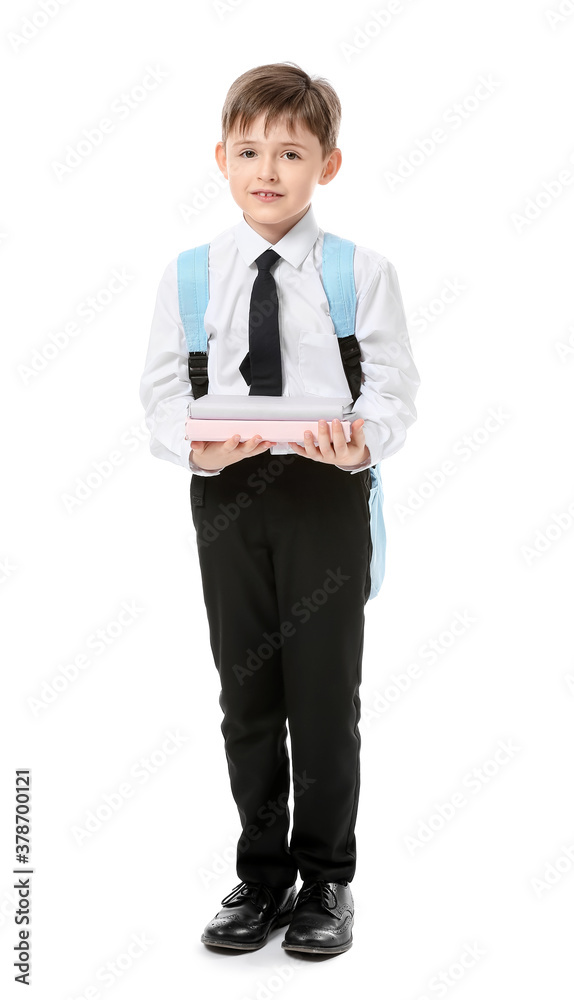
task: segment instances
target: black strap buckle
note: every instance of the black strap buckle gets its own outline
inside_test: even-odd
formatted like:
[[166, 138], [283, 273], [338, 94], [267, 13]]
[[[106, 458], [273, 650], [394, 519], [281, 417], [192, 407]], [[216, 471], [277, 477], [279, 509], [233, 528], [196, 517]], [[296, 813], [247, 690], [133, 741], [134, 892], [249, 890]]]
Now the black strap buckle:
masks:
[[338, 342], [343, 366], [349, 388], [354, 404], [360, 393], [361, 389], [361, 369], [360, 362], [361, 352], [355, 333], [343, 338], [338, 338]]
[[207, 393], [208, 389], [208, 357], [207, 352], [189, 352], [188, 363], [188, 372], [194, 398], [198, 398]]

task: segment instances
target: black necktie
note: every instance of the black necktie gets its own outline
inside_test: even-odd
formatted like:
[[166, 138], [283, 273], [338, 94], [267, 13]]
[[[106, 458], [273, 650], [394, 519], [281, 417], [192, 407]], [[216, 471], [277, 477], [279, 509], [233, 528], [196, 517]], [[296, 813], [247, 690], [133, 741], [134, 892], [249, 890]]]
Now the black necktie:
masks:
[[255, 260], [259, 271], [253, 285], [250, 303], [249, 322], [249, 350], [240, 366], [240, 371], [250, 386], [250, 395], [265, 395], [278, 396], [282, 395], [282, 377], [278, 314], [278, 300], [275, 279], [269, 270], [281, 256], [270, 247]]

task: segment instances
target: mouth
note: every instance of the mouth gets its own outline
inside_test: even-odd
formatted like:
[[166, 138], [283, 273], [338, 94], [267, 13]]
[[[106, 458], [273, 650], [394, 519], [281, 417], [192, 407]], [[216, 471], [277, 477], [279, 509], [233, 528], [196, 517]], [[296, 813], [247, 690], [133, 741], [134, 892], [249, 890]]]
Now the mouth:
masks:
[[279, 194], [274, 192], [256, 191], [250, 193], [255, 197], [260, 201], [263, 202], [273, 202], [277, 200], [283, 196]]

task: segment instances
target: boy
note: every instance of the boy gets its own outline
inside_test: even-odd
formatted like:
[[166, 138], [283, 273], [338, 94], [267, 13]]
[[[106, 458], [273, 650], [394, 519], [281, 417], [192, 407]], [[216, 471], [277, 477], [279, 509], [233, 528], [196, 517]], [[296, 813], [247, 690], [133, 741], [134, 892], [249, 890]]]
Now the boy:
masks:
[[[243, 881], [228, 895], [202, 935], [204, 944], [246, 950], [262, 947], [273, 928], [288, 925], [283, 948], [336, 955], [351, 947], [354, 909], [350, 886], [356, 865], [355, 825], [359, 794], [360, 698], [365, 603], [369, 598], [371, 545], [369, 515], [370, 467], [399, 450], [416, 415], [414, 400], [420, 382], [411, 352], [395, 267], [379, 253], [357, 245], [353, 262], [357, 294], [356, 337], [361, 349], [361, 392], [353, 405], [321, 279], [323, 232], [315, 221], [310, 201], [317, 184], [330, 184], [341, 166], [341, 151], [336, 145], [342, 108], [328, 81], [310, 77], [293, 62], [262, 65], [241, 75], [229, 88], [222, 114], [222, 140], [215, 145], [217, 162], [243, 215], [240, 223], [215, 237], [209, 250], [209, 301], [204, 321], [208, 339], [208, 392], [347, 398], [352, 434], [348, 443], [335, 420], [332, 444], [325, 424], [319, 426], [318, 441], [279, 443], [254, 437], [240, 444], [238, 434], [224, 442], [184, 441], [185, 406], [191, 396], [186, 342], [178, 310], [177, 257], [169, 263], [159, 286], [140, 394], [151, 436], [151, 453], [192, 470], [191, 499], [211, 647], [221, 683], [222, 728], [232, 791], [243, 826], [237, 850], [237, 876]], [[290, 763], [286, 742], [288, 723], [293, 767], [293, 831], [288, 844]], [[221, 509], [234, 502], [237, 516], [222, 521]], [[304, 885], [295, 891], [298, 872]]]

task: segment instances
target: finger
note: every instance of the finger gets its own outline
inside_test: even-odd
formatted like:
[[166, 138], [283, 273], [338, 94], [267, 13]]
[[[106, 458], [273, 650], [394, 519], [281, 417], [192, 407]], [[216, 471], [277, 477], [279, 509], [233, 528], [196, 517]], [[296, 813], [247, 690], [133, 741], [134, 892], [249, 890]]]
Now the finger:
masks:
[[310, 457], [314, 457], [317, 453], [317, 448], [314, 443], [314, 434], [310, 431], [304, 431], [304, 444], [303, 446], [306, 454]]
[[256, 435], [251, 438], [241, 442], [241, 435], [237, 433], [222, 443], [230, 450], [234, 450], [241, 444], [243, 447], [243, 451], [250, 452], [264, 443], [266, 447], [277, 442], [263, 442], [260, 436]]
[[243, 443], [245, 452], [250, 454], [258, 450], [265, 450], [278, 442], [267, 440], [263, 440], [260, 435], [254, 435], [252, 438]]
[[319, 450], [323, 457], [328, 461], [332, 461], [334, 456], [333, 447], [329, 431], [329, 428], [326, 420], [320, 420], [318, 423], [318, 444]]
[[231, 451], [235, 450], [240, 442], [241, 434], [236, 434], [231, 437], [223, 442], [223, 446], [225, 451]]
[[363, 428], [364, 421], [362, 419], [354, 421], [351, 426], [351, 438], [348, 443], [346, 453], [348, 458], [349, 454], [363, 457], [366, 444]]
[[265, 442], [260, 435], [254, 435], [244, 443], [244, 450], [249, 453], [255, 451], [259, 447], [267, 447], [268, 443]]
[[341, 421], [337, 419], [332, 419], [332, 433], [333, 445], [335, 453], [335, 461], [337, 462], [347, 454], [348, 448], [348, 443], [346, 440]]
[[232, 450], [236, 450], [241, 453], [245, 452], [248, 448], [251, 439], [242, 441], [240, 433], [236, 433], [225, 442], [225, 446]]
[[261, 444], [263, 439], [260, 435], [254, 435], [243, 443], [243, 448], [245, 452], [250, 452], [254, 450]]

